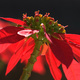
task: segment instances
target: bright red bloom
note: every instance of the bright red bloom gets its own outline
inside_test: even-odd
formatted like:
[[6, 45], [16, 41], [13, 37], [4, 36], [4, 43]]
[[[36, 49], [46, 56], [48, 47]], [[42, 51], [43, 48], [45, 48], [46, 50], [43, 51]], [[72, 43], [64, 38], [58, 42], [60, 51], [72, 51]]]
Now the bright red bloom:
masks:
[[66, 77], [67, 77], [67, 80], [80, 80], [80, 64], [75, 60], [73, 60], [71, 65], [70, 65], [68, 69], [66, 67], [63, 63], [62, 66], [62, 67]]
[[[41, 26], [42, 26], [41, 30], [43, 29], [44, 38], [46, 38], [47, 39], [46, 44], [49, 41], [50, 43], [48, 45], [44, 44], [42, 46], [39, 54], [44, 55], [45, 55], [47, 63], [48, 63], [50, 70], [52, 75], [55, 80], [61, 80], [62, 75], [61, 72], [58, 67], [61, 65], [59, 64], [63, 64], [63, 69], [65, 73], [67, 78], [69, 79], [70, 78], [68, 74], [68, 73], [72, 71], [70, 69], [69, 71], [70, 67], [70, 63], [71, 64], [72, 68], [74, 63], [78, 64], [75, 66], [79, 66], [79, 64], [74, 61], [74, 56], [79, 62], [80, 60], [80, 35], [74, 34], [67, 34], [66, 35], [65, 30], [64, 28], [66, 27], [62, 26], [57, 26], [57, 28], [58, 30], [56, 30], [55, 26], [53, 30], [51, 26], [51, 32], [49, 31], [45, 25], [45, 22], [44, 24], [40, 26], [38, 25], [36, 25], [40, 27], [39, 28], [35, 26], [36, 27], [32, 30], [33, 29], [26, 29], [23, 27], [8, 26], [0, 30], [0, 49], [1, 47], [2, 49], [0, 52], [1, 53], [7, 48], [11, 48], [14, 53], [11, 58], [8, 64], [7, 68], [6, 75], [11, 71], [18, 62], [20, 59], [22, 63], [24, 61], [26, 60], [27, 62], [34, 49], [35, 45], [35, 39], [31, 38], [33, 37], [30, 35], [35, 35], [35, 32], [38, 39], [38, 33], [40, 32], [39, 30]], [[32, 23], [30, 25], [29, 23], [27, 24], [23, 21], [16, 19], [15, 20], [11, 18], [5, 18], [1, 17], [1, 18], [24, 26], [27, 25], [33, 28]], [[37, 12], [35, 17], [41, 18], [40, 16], [36, 16], [40, 14], [39, 13], [38, 14]], [[2, 48], [2, 44], [5, 44], [3, 45], [7, 46]], [[68, 70], [67, 72], [65, 67], [65, 65], [68, 69]], [[31, 36], [28, 40], [28, 38], [25, 38], [29, 36]], [[47, 17], [49, 16], [46, 16], [47, 19], [45, 20], [49, 19], [51, 19]], [[48, 25], [48, 26], [52, 24], [53, 24], [53, 22], [52, 23]], [[56, 26], [56, 22], [54, 22], [54, 23]], [[52, 32], [52, 31], [54, 31], [53, 35]], [[43, 18], [45, 19], [45, 15]], [[55, 20], [51, 20], [53, 21], [54, 21]], [[72, 63], [73, 60], [73, 65]], [[26, 19], [28, 19], [27, 17]], [[59, 29], [58, 28], [59, 27]]]

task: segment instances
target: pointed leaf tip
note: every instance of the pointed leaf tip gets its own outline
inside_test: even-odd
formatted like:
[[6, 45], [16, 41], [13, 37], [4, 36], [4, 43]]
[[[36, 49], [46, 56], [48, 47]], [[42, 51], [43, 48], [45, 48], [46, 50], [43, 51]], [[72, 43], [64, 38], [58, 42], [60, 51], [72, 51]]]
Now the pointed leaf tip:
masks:
[[51, 43], [50, 45], [51, 49], [58, 60], [59, 60], [68, 67], [69, 67], [69, 66], [71, 63], [73, 59], [73, 53], [71, 48], [67, 43], [66, 41], [59, 40], [52, 37], [51, 39], [53, 43], [54, 44]]

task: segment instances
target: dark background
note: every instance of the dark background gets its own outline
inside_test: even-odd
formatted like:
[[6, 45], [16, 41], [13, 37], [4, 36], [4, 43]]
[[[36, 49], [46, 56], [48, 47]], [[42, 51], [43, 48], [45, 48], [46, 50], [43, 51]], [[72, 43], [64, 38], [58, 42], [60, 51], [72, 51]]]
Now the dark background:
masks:
[[51, 13], [50, 17], [51, 16], [53, 17], [57, 20], [59, 20], [59, 24], [60, 23], [64, 25], [69, 25], [68, 29], [67, 27], [67, 32], [72, 33], [79, 33], [80, 31], [80, 0], [31, 0], [33, 1], [29, 0], [20, 0], [22, 1], [18, 0], [1, 0], [0, 3], [0, 16], [3, 17], [9, 17], [22, 19], [22, 14], [24, 13], [28, 13], [29, 16], [34, 15], [34, 11], [39, 10], [40, 10], [41, 13], [44, 14], [47, 12]]
[[[41, 0], [20, 0], [22, 1], [18, 0], [1, 0], [0, 3], [0, 17], [10, 17], [15, 18], [22, 19], [22, 15], [23, 13], [27, 13], [28, 15], [29, 16], [34, 15], [34, 11], [40, 10], [40, 13], [45, 14], [47, 12], [51, 13], [50, 14], [50, 16], [54, 17], [56, 21], [57, 19], [59, 22], [60, 23], [63, 25], [69, 25], [67, 29], [66, 27], [67, 33], [71, 33], [80, 34], [80, 0], [43, 0], [45, 1]], [[21, 73], [20, 72], [22, 71], [22, 67], [25, 65], [19, 64], [18, 64], [14, 72], [13, 70], [12, 73], [5, 78], [4, 77], [3, 79], [4, 75], [0, 78], [0, 80], [18, 80], [19, 76], [20, 78]], [[53, 79], [49, 72], [49, 69], [47, 69], [47, 71], [46, 75], [42, 76], [39, 75], [35, 73], [36, 74], [32, 73], [32, 78], [29, 80], [53, 80]], [[4, 74], [5, 70], [3, 73]], [[64, 80], [63, 78], [62, 80]]]

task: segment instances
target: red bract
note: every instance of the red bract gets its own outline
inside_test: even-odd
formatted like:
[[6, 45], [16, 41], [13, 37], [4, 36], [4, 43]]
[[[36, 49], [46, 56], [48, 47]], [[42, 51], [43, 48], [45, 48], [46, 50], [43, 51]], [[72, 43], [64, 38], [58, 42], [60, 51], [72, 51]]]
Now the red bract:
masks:
[[[0, 30], [0, 50], [1, 48], [0, 53], [6, 49], [11, 43], [14, 43], [19, 41], [23, 39], [24, 37], [17, 34], [17, 31], [22, 30], [22, 28], [20, 28], [12, 26], [8, 26]], [[4, 46], [5, 46], [5, 47], [4, 48]]]
[[10, 24], [4, 21], [0, 20], [0, 29], [1, 29], [7, 26], [10, 26]]
[[67, 77], [67, 80], [80, 80], [80, 65], [77, 61], [73, 60], [71, 65], [70, 65], [68, 69], [67, 69], [65, 65], [62, 65], [63, 69], [64, 72], [66, 77]]
[[[1, 29], [7, 26], [10, 26], [10, 24], [4, 21], [0, 20], [0, 29]], [[0, 53], [6, 49], [10, 44], [6, 44], [8, 43], [4, 44], [0, 44], [1, 48], [0, 46]], [[0, 34], [0, 36], [1, 36], [1, 35]], [[4, 47], [5, 47], [5, 48], [4, 49]]]
[[50, 44], [51, 50], [52, 50], [54, 54], [57, 58], [58, 59], [64, 64], [65, 64], [68, 68], [71, 63], [73, 59], [73, 53], [71, 48], [66, 41], [62, 40], [59, 40], [52, 37], [51, 39], [53, 43]]
[[51, 73], [55, 80], [61, 80], [62, 75], [61, 72], [58, 67], [60, 64], [60, 63], [55, 57], [49, 47], [47, 54], [46, 55], [46, 59], [50, 69]]
[[[63, 33], [64, 31], [64, 27], [61, 27], [61, 29], [62, 33], [55, 33], [51, 35], [52, 34], [47, 33], [48, 31], [43, 23], [41, 25], [45, 36], [44, 37], [51, 43], [47, 44], [49, 45], [43, 44], [41, 47], [39, 55], [41, 55], [39, 56], [45, 55], [45, 57], [50, 69], [50, 71], [52, 75], [55, 80], [61, 80], [62, 75], [61, 72], [58, 67], [62, 64], [64, 64], [63, 67], [64, 72], [66, 75], [67, 79], [68, 79], [72, 78], [73, 80], [72, 72], [69, 76], [68, 73], [71, 72], [70, 67], [70, 65], [72, 69], [74, 65], [72, 64], [76, 63], [74, 64], [79, 64], [74, 61], [73, 62], [74, 56], [79, 62], [80, 60], [80, 35], [74, 34], [67, 34]], [[29, 38], [25, 38], [41, 31], [33, 29], [26, 29], [21, 27], [9, 26], [8, 26], [4, 28], [0, 30], [0, 48], [1, 48], [3, 49], [0, 52], [1, 54], [4, 50], [12, 48], [11, 49], [14, 53], [9, 61], [7, 68], [6, 75], [11, 71], [18, 62], [20, 59], [21, 61], [21, 63], [25, 61], [25, 59], [27, 63], [34, 49], [35, 45], [35, 39], [31, 37]], [[1, 17], [2, 19], [6, 20], [22, 25], [24, 25], [24, 22], [20, 20], [16, 19], [9, 18], [5, 18]], [[38, 63], [40, 64], [38, 65], [40, 66], [36, 67], [36, 71], [37, 69], [39, 73], [40, 72], [38, 68], [40, 67], [40, 69], [44, 70], [44, 69], [41, 64], [42, 63], [38, 57], [37, 59], [37, 61], [34, 66], [35, 67], [37, 62]], [[37, 12], [35, 17], [41, 17], [36, 15], [38, 14], [38, 13]], [[5, 46], [7, 46], [2, 48], [2, 47], [4, 43]], [[37, 38], [39, 37], [37, 33]], [[69, 68], [68, 71], [66, 71], [67, 69], [68, 68]], [[31, 23], [30, 26], [32, 27]], [[53, 32], [55, 30], [54, 28]], [[65, 68], [66, 65], [67, 68]], [[75, 76], [77, 75], [75, 74], [74, 74]], [[48, 17], [47, 15], [46, 17]], [[26, 18], [27, 20], [27, 17]]]
[[12, 18], [8, 18], [0, 17], [2, 19], [15, 23], [21, 25], [27, 25], [24, 21], [17, 19]]

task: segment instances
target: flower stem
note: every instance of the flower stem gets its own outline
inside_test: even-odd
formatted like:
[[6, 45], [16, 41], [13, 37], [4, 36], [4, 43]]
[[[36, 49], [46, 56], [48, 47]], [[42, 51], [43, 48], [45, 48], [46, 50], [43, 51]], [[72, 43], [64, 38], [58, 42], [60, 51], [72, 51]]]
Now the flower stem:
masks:
[[27, 64], [23, 70], [23, 72], [20, 78], [20, 80], [28, 80], [29, 76], [30, 77], [32, 69], [33, 69], [33, 67], [34, 63], [38, 60], [36, 59], [37, 57], [40, 49], [40, 45], [41, 46], [43, 42], [42, 43], [41, 38], [38, 38], [37, 42], [36, 40], [35, 43], [35, 47], [33, 53], [31, 55], [30, 59], [29, 59]]

